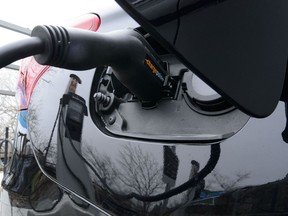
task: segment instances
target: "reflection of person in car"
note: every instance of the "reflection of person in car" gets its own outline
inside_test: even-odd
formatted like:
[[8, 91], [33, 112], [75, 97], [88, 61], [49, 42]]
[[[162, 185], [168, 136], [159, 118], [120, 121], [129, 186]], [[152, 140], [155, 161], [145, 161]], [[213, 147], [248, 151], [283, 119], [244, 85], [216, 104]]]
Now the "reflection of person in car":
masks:
[[[192, 188], [187, 191], [187, 200], [188, 202], [199, 198], [200, 196], [201, 191], [204, 189], [205, 185], [205, 181], [203, 178], [196, 186]], [[191, 169], [189, 179], [190, 179], [196, 176], [197, 175], [200, 168], [200, 165], [198, 161], [192, 160], [191, 163]]]

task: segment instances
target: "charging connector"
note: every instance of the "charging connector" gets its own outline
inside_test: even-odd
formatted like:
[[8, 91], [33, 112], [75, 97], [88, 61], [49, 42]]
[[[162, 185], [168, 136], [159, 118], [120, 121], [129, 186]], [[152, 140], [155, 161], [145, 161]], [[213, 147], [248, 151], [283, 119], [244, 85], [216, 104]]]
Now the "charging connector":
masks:
[[102, 65], [111, 66], [117, 79], [133, 93], [137, 97], [144, 102], [157, 102], [163, 95], [163, 88], [167, 75], [167, 73], [163, 67], [163, 63], [152, 48], [140, 34], [133, 30], [126, 30], [107, 33], [103, 34], [75, 28], [66, 28], [55, 26], [36, 26], [32, 31], [31, 38], [5, 46], [0, 49], [0, 68], [5, 66], [17, 60], [33, 55], [39, 64], [59, 67], [74, 70], [88, 70]]

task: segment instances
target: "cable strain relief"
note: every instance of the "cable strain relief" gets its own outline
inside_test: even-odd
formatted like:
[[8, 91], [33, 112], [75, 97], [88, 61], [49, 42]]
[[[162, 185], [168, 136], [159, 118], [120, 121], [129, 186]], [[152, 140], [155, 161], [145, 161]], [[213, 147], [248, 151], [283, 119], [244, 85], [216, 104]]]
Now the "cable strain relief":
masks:
[[45, 65], [59, 66], [64, 65], [69, 49], [70, 39], [69, 41], [69, 36], [66, 29], [62, 27], [54, 26], [36, 26], [32, 31], [31, 36], [34, 37], [39, 37], [44, 42], [45, 46], [44, 52], [40, 54], [34, 56], [35, 60], [40, 64]]

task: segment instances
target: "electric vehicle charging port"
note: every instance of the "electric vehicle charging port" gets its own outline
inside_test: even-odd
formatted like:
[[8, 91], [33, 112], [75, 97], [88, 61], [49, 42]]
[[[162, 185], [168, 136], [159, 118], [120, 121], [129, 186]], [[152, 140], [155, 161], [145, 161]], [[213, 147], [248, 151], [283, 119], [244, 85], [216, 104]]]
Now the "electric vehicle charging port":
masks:
[[109, 66], [108, 68], [104, 69], [104, 72], [99, 81], [97, 89], [93, 96], [95, 103], [95, 111], [99, 114], [109, 114], [119, 107], [119, 104], [126, 102], [132, 99], [134, 97], [133, 96], [126, 87], [121, 84], [117, 79], [112, 72], [112, 70]]
[[179, 91], [181, 87], [181, 82], [183, 73], [178, 73], [181, 75], [170, 76], [166, 76], [166, 77], [162, 92], [162, 98], [158, 101], [142, 101], [134, 95], [117, 79], [113, 73], [113, 69], [110, 67], [108, 67], [101, 77], [98, 86], [96, 93], [95, 92], [93, 96], [95, 103], [95, 108], [97, 113], [102, 113], [106, 114], [110, 113], [115, 109], [122, 103], [127, 103], [136, 102], [140, 103], [142, 108], [147, 110], [156, 108], [159, 103], [164, 100], [176, 100], [179, 94]]
[[[241, 125], [246, 123], [249, 117], [228, 104], [224, 106], [218, 106], [216, 99], [220, 98], [221, 102], [223, 98], [215, 92], [209, 93], [209, 95], [202, 94], [194, 83], [196, 76], [171, 55], [160, 56], [165, 61], [169, 63], [167, 69], [168, 74], [165, 78], [162, 90], [162, 97], [153, 104], [146, 104], [129, 90], [117, 79], [111, 67], [100, 67], [96, 69], [90, 96], [90, 107], [92, 120], [102, 132], [108, 135], [118, 137], [155, 141], [179, 143], [185, 142], [194, 143], [214, 143], [231, 136], [234, 132], [239, 130], [239, 124], [227, 124], [227, 122], [235, 122], [235, 118]], [[207, 89], [201, 86], [200, 90]], [[204, 106], [200, 107], [203, 101]]]

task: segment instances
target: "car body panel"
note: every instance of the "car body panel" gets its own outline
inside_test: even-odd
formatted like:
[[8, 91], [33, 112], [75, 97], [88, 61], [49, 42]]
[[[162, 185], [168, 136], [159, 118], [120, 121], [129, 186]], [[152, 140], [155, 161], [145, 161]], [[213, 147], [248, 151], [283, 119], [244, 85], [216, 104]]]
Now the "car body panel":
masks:
[[[144, 214], [157, 215], [160, 210], [167, 213], [173, 209], [176, 214], [184, 209], [193, 211], [193, 206], [198, 204], [188, 200], [186, 191], [166, 200], [165, 208], [162, 201], [149, 203], [122, 198], [121, 197], [134, 192], [155, 195], [166, 191], [169, 182], [171, 189], [184, 183], [189, 179], [190, 161], [196, 159], [203, 167], [209, 159], [210, 147], [205, 145], [199, 146], [183, 144], [173, 145], [166, 145], [150, 142], [151, 143], [116, 138], [112, 138], [104, 134], [98, 129], [90, 118], [85, 116], [83, 126], [81, 143], [74, 143], [79, 147], [80, 156], [68, 148], [61, 149], [68, 154], [66, 160], [68, 166], [54, 162], [59, 160], [59, 139], [55, 128], [47, 160], [56, 170], [56, 176], [51, 175], [58, 183], [65, 185], [74, 192], [96, 205], [107, 209], [116, 214]], [[264, 120], [251, 120], [241, 131], [228, 141], [224, 141], [221, 145], [221, 156], [215, 171], [205, 179], [206, 183], [212, 187], [202, 198], [207, 200], [213, 193], [221, 191], [216, 197], [210, 198], [216, 201], [218, 195], [227, 194], [233, 198], [233, 189], [238, 193], [243, 193], [239, 187], [250, 186], [252, 191], [260, 184], [258, 198], [266, 194], [265, 187], [270, 187], [268, 183], [278, 185], [277, 187], [285, 187], [287, 180], [283, 180], [287, 172], [284, 161], [288, 150], [286, 145], [282, 140], [274, 121], [285, 123], [281, 118], [284, 113], [281, 103], [275, 114]], [[30, 134], [32, 143], [36, 148], [40, 158], [46, 152], [53, 127], [57, 118], [58, 106], [48, 107], [43, 107], [45, 99], [54, 104], [58, 104], [66, 87], [62, 84], [64, 79], [69, 82], [69, 74], [75, 71], [61, 71], [61, 69], [53, 69], [46, 73], [35, 90], [35, 100], [31, 100], [30, 115]], [[71, 185], [71, 173], [69, 179], [57, 174], [57, 169], [64, 170], [71, 166], [74, 174], [83, 169], [83, 164], [91, 179], [90, 183], [85, 183], [87, 191], [95, 190], [95, 197], [91, 198], [79, 191], [79, 186]], [[83, 82], [77, 88], [77, 94], [84, 98], [88, 106], [90, 92], [85, 89], [86, 82], [90, 83], [94, 74], [93, 70], [76, 73]], [[174, 159], [171, 163], [177, 165], [169, 171], [177, 173], [175, 180], [165, 176], [165, 155], [163, 150], [168, 147], [175, 150]], [[277, 167], [274, 171], [267, 172], [271, 165]], [[91, 170], [87, 162], [83, 161], [85, 157], [95, 170]], [[264, 212], [255, 208], [251, 208], [251, 212]], [[249, 192], [246, 198], [249, 199], [254, 194]], [[280, 204], [279, 211], [286, 208]], [[236, 199], [237, 204], [241, 208], [241, 203]], [[46, 161], [42, 161], [44, 171]], [[41, 109], [33, 109], [33, 107], [42, 107]], [[192, 203], [186, 206], [187, 201]], [[250, 205], [255, 205], [253, 200]], [[263, 131], [271, 131], [269, 134]], [[109, 193], [109, 199], [105, 198]], [[219, 203], [223, 202], [219, 197]], [[278, 211], [277, 207], [272, 211]], [[281, 129], [280, 123], [277, 128]], [[33, 130], [35, 124], [37, 129]], [[224, 185], [220, 186], [222, 180]], [[256, 137], [255, 134], [262, 134]], [[87, 115], [91, 115], [91, 110]], [[66, 130], [64, 126], [61, 130]], [[227, 210], [227, 214], [232, 213]], [[277, 160], [274, 158], [282, 158]]]

